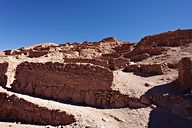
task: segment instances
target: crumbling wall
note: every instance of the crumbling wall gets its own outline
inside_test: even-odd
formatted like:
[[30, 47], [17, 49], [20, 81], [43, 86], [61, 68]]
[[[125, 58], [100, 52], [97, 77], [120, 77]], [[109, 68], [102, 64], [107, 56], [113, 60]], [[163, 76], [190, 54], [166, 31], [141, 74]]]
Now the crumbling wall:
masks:
[[[156, 47], [156, 44], [155, 46], [151, 45], [145, 45], [147, 46], [143, 45], [140, 45], [131, 51], [125, 54], [124, 53], [124, 57], [132, 59], [134, 61], [140, 61], [138, 60], [134, 60], [135, 56], [144, 56], [142, 55], [147, 54], [151, 56], [155, 55], [159, 55], [168, 50], [168, 48], [162, 47]], [[147, 56], [142, 59], [144, 59], [150, 56]]]
[[120, 57], [116, 58], [106, 57], [102, 57], [104, 58], [96, 59], [88, 59], [72, 58], [66, 58], [65, 57], [64, 62], [71, 63], [90, 63], [95, 65], [99, 65], [110, 69], [112, 70], [116, 70], [120, 69], [125, 68], [128, 63], [129, 65], [130, 60], [127, 58]]
[[138, 64], [130, 64], [126, 66], [123, 71], [126, 72], [140, 72], [140, 65]]
[[185, 93], [190, 93], [192, 89], [192, 59], [187, 57], [186, 58], [182, 58], [180, 62], [179, 63], [179, 79], [178, 77], [179, 84], [178, 84], [180, 89]]
[[133, 98], [129, 98], [129, 96], [121, 94], [119, 91], [115, 91], [111, 89], [112, 84], [113, 80], [113, 73], [107, 68], [101, 66], [89, 64], [84, 64], [64, 63], [66, 64], [60, 63], [50, 63], [52, 62], [44, 63], [34, 63], [24, 62], [17, 66], [15, 80], [11, 86], [14, 91], [40, 97], [56, 100], [62, 102], [74, 104], [86, 105], [101, 108], [118, 108], [131, 106], [132, 107], [138, 107], [143, 105], [138, 100]]
[[42, 107], [27, 101], [14, 95], [9, 96], [7, 93], [4, 93], [0, 92], [0, 120], [2, 121], [15, 122], [19, 122], [28, 124], [47, 125], [51, 125], [55, 126], [60, 125], [67, 125], [75, 122], [75, 119], [73, 115], [70, 115], [63, 111], [63, 112], [56, 110], [51, 110], [45, 107]]
[[87, 64], [72, 64], [54, 63], [48, 62], [50, 63], [31, 63], [25, 62], [21, 64], [16, 68], [16, 74], [15, 79], [16, 79], [12, 85], [12, 89], [15, 91], [28, 94], [47, 98], [54, 99], [59, 101], [72, 103], [79, 104], [85, 104], [85, 100], [85, 95], [87, 91], [108, 90], [112, 89], [110, 88], [112, 84], [113, 78], [113, 74], [109, 69], [99, 66]]
[[169, 111], [170, 112], [183, 117], [186, 118], [191, 118], [192, 116], [192, 112], [191, 107], [192, 109], [192, 102], [191, 104], [190, 100], [182, 98], [183, 97], [173, 95], [165, 94], [159, 94], [161, 95], [156, 94], [154, 95], [145, 95], [141, 96], [140, 101], [144, 104], [148, 106], [151, 106], [152, 104], [156, 106], [157, 107], [159, 107]]
[[143, 74], [144, 73], [151, 75], [161, 75], [166, 74], [169, 70], [169, 69], [166, 63], [162, 64], [141, 64], [140, 66], [140, 70]]
[[127, 65], [127, 67], [122, 71], [127, 72], [142, 73], [148, 75], [161, 75], [166, 74], [169, 70], [168, 65], [165, 63], [161, 63], [163, 64], [137, 64]]
[[105, 67], [107, 67], [108, 69], [109, 65], [108, 60], [98, 59], [87, 59], [73, 58], [66, 58], [65, 57], [64, 62], [69, 63], [90, 63], [95, 65], [99, 65]]
[[37, 51], [29, 50], [28, 55], [29, 53], [28, 57], [33, 58], [35, 58], [43, 56], [48, 54], [50, 52], [47, 50], [41, 51]]
[[141, 61], [151, 56], [147, 53], [144, 53], [142, 54], [131, 56], [130, 55], [130, 60], [136, 62]]
[[130, 59], [122, 57], [117, 57], [119, 58], [111, 58], [107, 61], [109, 61], [109, 68], [112, 70], [116, 70], [124, 68], [130, 63]]
[[6, 62], [2, 63], [0, 63], [0, 85], [5, 86], [6, 86], [7, 82], [7, 77], [6, 73], [8, 68], [8, 63]]
[[140, 102], [140, 99], [132, 98], [131, 98], [127, 95], [122, 94], [118, 91], [112, 90], [99, 90], [95, 91], [90, 91], [86, 92], [85, 99], [85, 103], [90, 104], [88, 105], [95, 106], [101, 108], [120, 108], [127, 107], [134, 108], [145, 107], [145, 105]]

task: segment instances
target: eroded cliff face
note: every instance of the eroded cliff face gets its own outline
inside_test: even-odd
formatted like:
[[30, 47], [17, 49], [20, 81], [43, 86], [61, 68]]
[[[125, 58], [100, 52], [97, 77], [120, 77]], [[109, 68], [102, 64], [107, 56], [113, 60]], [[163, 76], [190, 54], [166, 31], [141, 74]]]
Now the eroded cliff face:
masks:
[[62, 125], [67, 125], [75, 122], [75, 119], [73, 115], [67, 114], [67, 113], [63, 111], [63, 112], [56, 110], [51, 110], [45, 107], [42, 107], [27, 101], [14, 95], [9, 95], [6, 93], [0, 92], [0, 121], [17, 122], [25, 123], [27, 124], [46, 125], [51, 125], [55, 126]]
[[192, 89], [192, 58], [189, 58], [185, 57], [187, 58], [182, 58], [180, 62], [179, 63], [179, 75], [178, 82], [179, 82], [178, 84], [180, 89], [185, 93], [191, 93]]

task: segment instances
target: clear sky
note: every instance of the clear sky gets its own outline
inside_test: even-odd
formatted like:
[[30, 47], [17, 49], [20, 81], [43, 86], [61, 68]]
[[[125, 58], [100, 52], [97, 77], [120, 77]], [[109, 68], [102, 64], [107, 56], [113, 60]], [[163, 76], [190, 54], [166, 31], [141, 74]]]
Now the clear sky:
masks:
[[44, 42], [53, 42], [57, 43], [91, 41], [97, 41], [109, 36], [115, 36], [118, 40], [133, 41], [139, 41], [143, 36], [178, 29], [192, 29], [192, 0], [0, 0], [0, 48], [1, 50], [21, 47]]

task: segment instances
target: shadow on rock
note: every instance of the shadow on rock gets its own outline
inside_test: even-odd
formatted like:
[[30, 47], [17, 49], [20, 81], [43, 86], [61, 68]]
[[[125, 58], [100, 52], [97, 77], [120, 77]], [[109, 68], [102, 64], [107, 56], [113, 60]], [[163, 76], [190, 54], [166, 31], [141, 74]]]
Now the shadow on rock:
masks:
[[155, 109], [151, 111], [148, 125], [149, 127], [150, 128], [191, 128], [192, 126], [192, 119], [183, 118], [183, 117], [177, 115], [172, 113], [167, 110], [166, 110], [163, 108], [158, 107], [156, 108]]
[[176, 85], [176, 83], [174, 80], [173, 82], [157, 86], [154, 87], [148, 90], [144, 95], [145, 96], [154, 96], [167, 94], [172, 95], [178, 96], [182, 96], [182, 95], [181, 91], [177, 89], [175, 85]]
[[190, 95], [184, 95], [176, 88], [175, 87], [175, 82], [172, 82], [172, 83], [161, 85], [155, 87], [146, 92], [141, 98], [142, 102], [149, 105], [149, 106], [153, 106], [153, 109], [150, 114], [149, 122], [148, 124], [149, 128], [188, 128], [192, 127], [192, 96]]

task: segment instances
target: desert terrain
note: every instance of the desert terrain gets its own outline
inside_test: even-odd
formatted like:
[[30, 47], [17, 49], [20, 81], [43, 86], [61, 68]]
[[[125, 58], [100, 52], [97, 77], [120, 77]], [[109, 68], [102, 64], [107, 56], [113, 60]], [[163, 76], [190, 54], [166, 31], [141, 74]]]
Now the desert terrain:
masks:
[[87, 41], [78, 43], [74, 42], [70, 43], [57, 44], [49, 42], [21, 48], [2, 51], [0, 51], [0, 127], [5, 128], [9, 127], [18, 128], [64, 127], [69, 128], [188, 128], [192, 127], [192, 29], [182, 30], [171, 31], [144, 37], [138, 42], [129, 42], [117, 40], [115, 37], [109, 37], [96, 42], [91, 42]]

